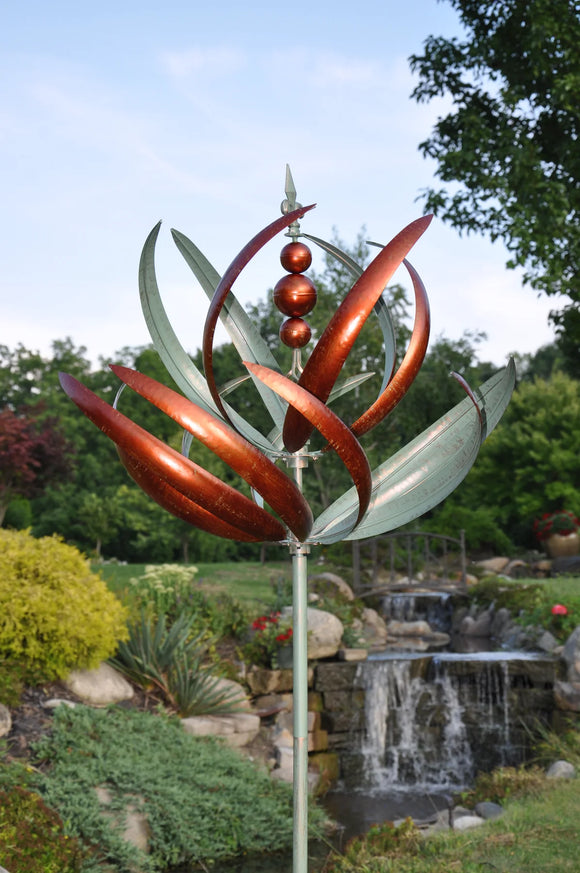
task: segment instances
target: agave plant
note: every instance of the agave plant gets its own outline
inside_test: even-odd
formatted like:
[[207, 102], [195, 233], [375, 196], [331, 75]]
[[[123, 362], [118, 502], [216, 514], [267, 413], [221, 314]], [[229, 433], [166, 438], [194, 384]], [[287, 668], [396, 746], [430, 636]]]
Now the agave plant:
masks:
[[205, 714], [224, 715], [239, 711], [239, 700], [235, 692], [228, 687], [224, 687], [212, 668], [203, 663], [210, 643], [204, 634], [190, 637], [194, 617], [180, 615], [168, 629], [164, 614], [156, 620], [143, 611], [139, 619], [129, 624], [129, 640], [120, 643], [116, 655], [109, 660], [113, 666], [146, 691], [159, 693], [164, 701], [182, 717]]

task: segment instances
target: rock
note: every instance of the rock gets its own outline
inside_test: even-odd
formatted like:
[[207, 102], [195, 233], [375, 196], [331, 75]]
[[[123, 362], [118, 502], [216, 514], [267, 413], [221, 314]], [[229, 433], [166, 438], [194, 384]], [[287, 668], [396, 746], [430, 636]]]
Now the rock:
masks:
[[529, 578], [531, 574], [530, 565], [520, 559], [513, 559], [515, 560], [510, 560], [503, 570], [503, 574], [511, 578]]
[[490, 629], [492, 637], [499, 640], [503, 639], [513, 623], [510, 611], [506, 607], [501, 607], [494, 615], [492, 620]]
[[[334, 615], [326, 611], [308, 607], [307, 611], [308, 647], [308, 660], [314, 660], [333, 657], [339, 649], [344, 628], [342, 622]], [[283, 616], [292, 616], [292, 607], [285, 607], [282, 611]]]
[[545, 652], [550, 653], [558, 646], [558, 642], [550, 631], [544, 631], [541, 635], [538, 641], [538, 647]]
[[246, 680], [251, 690], [254, 695], [266, 695], [276, 692], [288, 691], [292, 690], [293, 684], [293, 672], [291, 669], [281, 670], [271, 670], [254, 666], [246, 673]]
[[[123, 829], [122, 834], [123, 839], [137, 848], [146, 853], [149, 851], [149, 841], [150, 835], [148, 823], [145, 814], [141, 811], [136, 803], [132, 803], [127, 806], [122, 824]], [[109, 809], [112, 802], [112, 796], [109, 790], [103, 786], [99, 786], [95, 789], [100, 803], [105, 807], [104, 811], [106, 815], [119, 825], [120, 822], [121, 811]]]
[[368, 650], [365, 648], [342, 648], [337, 652], [339, 660], [346, 661], [365, 661], [368, 657]]
[[553, 763], [546, 772], [546, 777], [553, 779], [568, 779], [575, 778], [576, 774], [576, 770], [572, 764], [564, 760], [560, 760]]
[[329, 572], [323, 572], [309, 577], [309, 583], [313, 583], [315, 588], [319, 590], [328, 590], [330, 594], [337, 592], [341, 594], [346, 600], [351, 601], [355, 599], [353, 591], [346, 581], [336, 574]]
[[504, 810], [501, 805], [488, 801], [477, 803], [475, 809], [476, 814], [485, 820], [495, 819], [500, 817], [504, 814]]
[[491, 637], [492, 615], [489, 610], [484, 610], [476, 619], [470, 616], [466, 616], [461, 623], [459, 631], [461, 635], [465, 636], [480, 637]]
[[338, 781], [340, 773], [340, 763], [338, 754], [335, 752], [320, 752], [309, 755], [308, 766], [310, 772], [316, 774], [316, 781], [313, 787], [313, 792], [315, 796], [321, 796], [327, 793]]
[[7, 735], [10, 731], [12, 726], [12, 721], [10, 712], [8, 708], [4, 705], [0, 703], [0, 737]]
[[488, 559], [477, 562], [476, 566], [490, 573], [498, 574], [504, 572], [511, 560], [507, 557], [498, 557], [500, 556]]
[[554, 685], [554, 696], [556, 705], [561, 711], [576, 712], [580, 712], [580, 683], [575, 683], [565, 682], [557, 680]]
[[67, 689], [85, 702], [97, 706], [105, 706], [110, 704], [132, 699], [134, 692], [133, 688], [125, 678], [108, 664], [102, 662], [98, 668], [91, 670], [78, 670], [72, 671], [64, 682]]
[[454, 821], [454, 830], [458, 831], [462, 831], [478, 827], [484, 824], [484, 819], [478, 816], [470, 815], [466, 815], [460, 817]]
[[75, 708], [77, 704], [70, 700], [63, 698], [51, 698], [42, 704], [44, 708], [52, 710], [58, 708], [61, 704], [70, 708]]
[[564, 574], [577, 575], [580, 573], [580, 556], [576, 555], [577, 556], [566, 556], [554, 558], [551, 564], [550, 575], [552, 576], [556, 576]]
[[260, 716], [245, 712], [241, 712], [226, 716], [201, 715], [180, 719], [184, 730], [191, 735], [198, 736], [220, 736], [230, 747], [243, 747], [254, 740], [260, 730]]
[[369, 645], [375, 647], [383, 647], [387, 644], [388, 635], [387, 626], [383, 618], [378, 614], [376, 610], [367, 607], [363, 609], [362, 616], [362, 622], [363, 626], [362, 630], [364, 638]]
[[407, 638], [414, 637], [429, 637], [433, 633], [429, 624], [425, 621], [414, 621], [408, 622], [392, 620], [388, 622], [387, 626], [388, 635], [394, 637], [403, 637]]
[[224, 737], [235, 733], [235, 726], [232, 720], [223, 716], [202, 715], [182, 718], [181, 723], [186, 733], [196, 736], [217, 736]]
[[562, 657], [567, 666], [567, 677], [570, 682], [580, 682], [580, 625], [571, 634], [566, 642], [562, 651]]
[[231, 703], [233, 709], [246, 712], [251, 711], [252, 707], [249, 699], [243, 686], [239, 682], [224, 678], [220, 678], [216, 684], [215, 690], [226, 695], [228, 704]]

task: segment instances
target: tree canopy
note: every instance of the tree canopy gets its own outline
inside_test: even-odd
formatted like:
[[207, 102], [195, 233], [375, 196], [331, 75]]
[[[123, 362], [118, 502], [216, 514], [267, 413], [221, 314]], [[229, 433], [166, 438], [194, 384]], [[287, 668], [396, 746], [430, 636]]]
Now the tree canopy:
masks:
[[458, 12], [467, 35], [462, 39], [430, 35], [424, 44], [424, 52], [410, 57], [411, 68], [420, 77], [412, 95], [419, 103], [438, 98], [452, 99], [453, 109], [437, 121], [429, 138], [420, 144], [420, 151], [437, 162], [436, 174], [446, 186], [424, 191], [426, 208], [461, 231], [476, 231], [504, 241], [510, 254], [507, 266], [524, 268], [524, 283], [549, 295], [569, 295], [570, 301], [550, 315], [558, 330], [569, 342], [568, 353], [577, 352], [580, 337], [580, 122], [580, 7], [570, 0], [448, 0]]

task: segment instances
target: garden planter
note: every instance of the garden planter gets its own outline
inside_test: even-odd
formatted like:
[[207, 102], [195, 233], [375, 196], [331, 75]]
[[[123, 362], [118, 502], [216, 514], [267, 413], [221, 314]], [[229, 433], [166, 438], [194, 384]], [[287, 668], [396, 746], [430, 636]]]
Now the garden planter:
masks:
[[577, 532], [573, 532], [567, 535], [554, 534], [546, 540], [546, 546], [548, 553], [552, 558], [563, 557], [578, 555], [580, 551], [580, 538]]

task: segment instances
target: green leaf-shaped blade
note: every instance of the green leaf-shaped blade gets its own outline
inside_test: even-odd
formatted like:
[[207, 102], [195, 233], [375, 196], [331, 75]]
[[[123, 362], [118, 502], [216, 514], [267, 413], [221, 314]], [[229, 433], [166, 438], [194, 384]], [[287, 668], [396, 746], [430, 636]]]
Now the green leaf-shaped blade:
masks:
[[[383, 392], [391, 377], [394, 368], [396, 352], [396, 345], [394, 328], [387, 305], [384, 299], [380, 296], [373, 309], [379, 321], [383, 337], [385, 360], [383, 382], [379, 394]], [[329, 242], [317, 237], [307, 234], [300, 235], [313, 242], [341, 263], [348, 270], [355, 280], [363, 274], [363, 268], [352, 259], [348, 254]]]
[[[269, 348], [234, 294], [230, 292], [225, 302], [220, 318], [242, 360], [260, 364], [274, 370], [279, 371], [279, 366]], [[213, 296], [221, 278], [217, 272], [196, 245], [178, 230], [171, 230], [174, 242], [210, 300]], [[287, 406], [286, 402], [258, 380], [252, 377], [255, 385], [275, 424], [282, 428]]]
[[[430, 509], [446, 497], [463, 479], [475, 461], [480, 444], [482, 425], [478, 411], [470, 398], [465, 398], [430, 428], [373, 471], [373, 491], [368, 510], [358, 526], [352, 530], [356, 507], [356, 493], [351, 489], [334, 502], [316, 521], [309, 540], [327, 544], [342, 539], [356, 539], [378, 535], [407, 523]], [[515, 383], [515, 367], [511, 360], [509, 365], [486, 382], [475, 394], [485, 408], [488, 434], [496, 426], [508, 403]]]
[[[139, 268], [139, 284], [141, 304], [146, 323], [154, 345], [168, 371], [188, 399], [222, 419], [221, 413], [217, 409], [202, 373], [197, 369], [179, 341], [170, 323], [162, 303], [156, 278], [154, 259], [155, 247], [161, 224], [160, 221], [150, 233], [145, 242], [141, 256]], [[268, 452], [273, 450], [273, 445], [234, 410], [227, 410], [237, 430], [253, 443]]]

